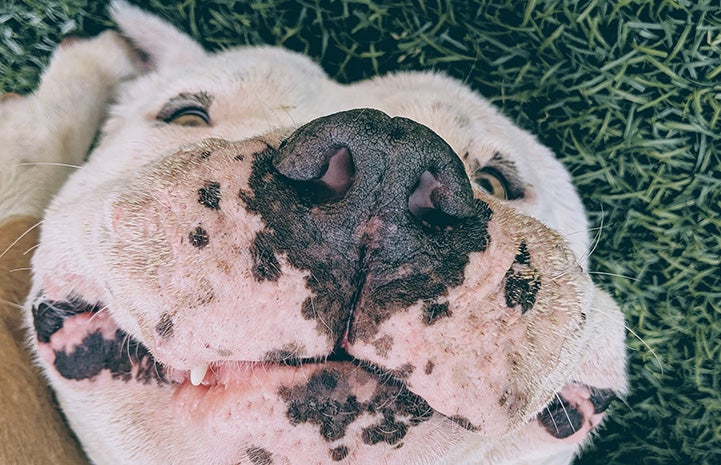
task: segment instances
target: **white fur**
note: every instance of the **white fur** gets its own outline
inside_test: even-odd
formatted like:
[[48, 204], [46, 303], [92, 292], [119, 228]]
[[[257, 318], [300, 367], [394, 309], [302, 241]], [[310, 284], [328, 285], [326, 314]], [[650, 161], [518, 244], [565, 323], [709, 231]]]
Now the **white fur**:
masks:
[[[32, 294], [80, 295], [88, 301], [113, 302], [108, 312], [121, 329], [161, 353], [161, 348], [152, 346], [152, 325], [143, 320], [153, 311], [151, 300], [140, 305], [127, 295], [116, 295], [107, 239], [119, 221], [118, 199], [131, 183], [150, 175], [143, 169], [167, 162], [169, 154], [208, 137], [240, 141], [288, 131], [318, 117], [351, 108], [370, 107], [415, 120], [433, 129], [459, 154], [469, 153], [468, 168], [485, 165], [497, 151], [515, 163], [526, 188], [525, 198], [513, 201], [490, 201], [502, 217], [516, 222], [508, 228], [543, 236], [542, 242], [577, 263], [551, 277], [568, 284], [589, 316], [583, 332], [563, 353], [568, 359], [554, 362], [558, 369], [544, 383], [527, 387], [537, 399], [510, 421], [511, 430], [500, 437], [485, 437], [456, 429], [428, 431], [428, 436], [410, 437], [406, 449], [435, 442], [426, 459], [409, 454], [407, 463], [524, 465], [567, 464], [583, 441], [550, 441], [532, 419], [544, 403], [567, 382], [576, 381], [625, 392], [625, 364], [622, 315], [609, 297], [594, 287], [584, 272], [588, 250], [587, 221], [568, 174], [550, 152], [462, 84], [440, 74], [401, 73], [343, 87], [332, 81], [310, 60], [294, 53], [270, 47], [242, 47], [211, 55], [173, 27], [123, 2], [115, 2], [112, 12], [123, 32], [148, 54], [155, 69], [123, 86], [99, 144], [83, 169], [74, 173], [50, 207], [35, 264], [37, 274]], [[49, 365], [45, 367], [73, 426], [96, 463], [226, 463], [216, 456], [202, 455], [198, 437], [179, 427], [166, 405], [171, 399], [145, 385], [126, 389], [101, 388], [90, 397], [84, 387], [65, 382]], [[185, 128], [156, 123], [155, 116], [166, 100], [180, 93], [202, 90], [214, 95], [211, 128]], [[71, 126], [84, 134], [76, 139], [86, 146], [95, 126]], [[466, 273], [484, 273], [481, 264], [472, 263]], [[76, 148], [73, 160], [62, 160], [79, 164], [84, 149]], [[104, 105], [95, 103], [82, 110], [97, 113]], [[41, 126], [52, 129], [60, 118], [52, 117]], [[29, 147], [36, 148], [43, 138], [33, 134]], [[522, 215], [537, 219], [564, 239], [566, 244], [554, 233]], [[104, 102], [103, 93], [88, 102]], [[47, 100], [42, 100], [38, 107], [47, 111]], [[68, 96], [52, 93], [65, 103]], [[299, 447], [294, 458], [305, 456]], [[281, 450], [288, 457], [294, 450]]]
[[24, 97], [12, 98], [0, 103], [0, 144], [5, 164], [0, 174], [0, 219], [16, 215], [40, 216], [50, 199], [57, 191], [68, 175], [83, 163], [83, 159], [103, 118], [116, 86], [120, 81], [135, 74], [137, 70], [126, 45], [115, 32], [105, 32], [95, 39], [88, 41], [76, 41], [58, 48], [43, 76], [43, 84], [34, 94]]

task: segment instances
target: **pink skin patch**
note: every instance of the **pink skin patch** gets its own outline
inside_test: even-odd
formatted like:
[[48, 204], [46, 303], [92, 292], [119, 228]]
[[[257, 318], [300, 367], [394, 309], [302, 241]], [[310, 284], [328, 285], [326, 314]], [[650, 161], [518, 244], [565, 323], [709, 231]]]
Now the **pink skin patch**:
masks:
[[61, 328], [51, 335], [49, 343], [42, 343], [38, 344], [38, 351], [40, 355], [48, 364], [52, 365], [56, 362], [56, 353], [71, 353], [81, 346], [86, 338], [92, 334], [98, 333], [106, 340], [111, 340], [115, 338], [115, 334], [118, 328], [116, 324], [107, 312], [93, 313], [81, 313], [65, 319]]
[[[541, 412], [539, 416], [547, 430], [551, 435], [562, 441], [570, 443], [581, 443], [595, 427], [599, 425], [605, 416], [604, 412], [596, 412], [596, 408], [591, 400], [591, 388], [575, 383], [568, 383], [557, 396], [556, 401], [551, 403], [545, 412]], [[553, 421], [543, 421], [546, 418], [553, 418]], [[550, 412], [550, 409], [555, 409], [555, 412]]]

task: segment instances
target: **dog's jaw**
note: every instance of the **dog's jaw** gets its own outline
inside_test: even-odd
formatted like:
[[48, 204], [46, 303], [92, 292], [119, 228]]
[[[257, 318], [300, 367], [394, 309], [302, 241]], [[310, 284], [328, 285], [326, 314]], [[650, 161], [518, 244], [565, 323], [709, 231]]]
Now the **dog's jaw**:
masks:
[[[587, 243], [583, 211], [565, 172], [546, 150], [461, 85], [440, 76], [409, 74], [343, 87], [329, 81], [312, 63], [294, 54], [269, 48], [232, 51], [213, 57], [191, 47], [192, 64], [161, 47], [153, 61], [162, 68], [128, 85], [90, 162], [72, 178], [50, 207], [34, 264], [36, 275], [28, 312], [49, 377], [70, 420], [92, 458], [99, 463], [259, 463], [537, 464], [551, 457], [567, 461], [600, 420], [608, 398], [625, 390], [622, 318], [616, 306], [594, 287], [584, 272]], [[316, 176], [302, 159], [303, 176], [272, 158], [284, 139], [302, 124], [328, 114], [362, 105], [423, 123], [443, 138], [451, 155], [441, 165], [456, 186], [443, 195], [444, 208], [473, 225], [468, 234], [444, 243], [474, 242], [455, 255], [458, 266], [443, 276], [453, 284], [424, 281], [413, 290], [392, 288], [415, 268], [411, 261], [391, 269], [377, 265], [401, 250], [393, 234], [424, 222], [423, 209], [438, 210], [438, 172], [419, 170], [410, 181], [394, 175], [394, 164], [406, 160], [386, 154], [374, 160], [386, 166], [364, 179], [372, 164], [338, 168], [323, 204], [298, 210], [306, 190], [294, 191], [305, 175]], [[495, 156], [516, 167], [525, 191], [519, 200], [498, 201], [476, 187], [465, 199], [454, 198], [477, 166], [486, 166]], [[206, 106], [213, 124], [199, 128], [176, 127], [159, 117], [170, 103], [188, 99]], [[337, 259], [293, 238], [315, 227], [318, 216], [337, 225], [319, 242], [336, 251]], [[181, 34], [127, 6], [120, 18], [132, 36], [143, 22], [156, 34]], [[356, 190], [357, 183], [385, 192], [398, 192], [401, 180], [414, 200]], [[329, 205], [345, 198], [360, 199], [339, 221]], [[322, 294], [330, 283], [343, 290], [342, 305]], [[443, 248], [426, 250], [428, 276]], [[440, 232], [454, 221], [432, 225], [432, 240], [443, 245]], [[380, 304], [377, 295], [385, 296], [382, 312], [363, 312]], [[394, 124], [383, 119], [369, 126], [387, 129]], [[303, 217], [284, 233], [286, 219]], [[464, 214], [464, 201], [481, 209]], [[351, 122], [368, 115], [370, 110], [351, 115]], [[441, 103], [463, 101], [462, 109]], [[265, 155], [267, 169], [257, 169]], [[349, 145], [352, 158], [361, 153]]]
[[[106, 227], [83, 232], [102, 237], [103, 256], [86, 256], [58, 235], [43, 241], [37, 257], [50, 257], [45, 251], [56, 240], [63, 241], [74, 261], [83, 258], [103, 271], [104, 282], [91, 275], [45, 274], [44, 295], [33, 307], [42, 356], [53, 369], [58, 391], [79, 431], [94, 430], [73, 412], [76, 394], [94, 392], [93, 397], [113, 399], [119, 383], [133, 399], [147, 396], [173, 409], [156, 420], [172, 424], [169, 444], [176, 448], [180, 432], [194, 431], [192, 446], [184, 446], [189, 457], [216, 456], [219, 463], [247, 458], [250, 451], [262, 450], [280, 457], [292, 450], [298, 434], [315, 456], [323, 454], [330, 463], [343, 454], [352, 464], [384, 459], [400, 463], [420, 463], [429, 450], [419, 447], [397, 448], [399, 444], [421, 444], [422, 438], [435, 437], [432, 449], [448, 449], [471, 433], [490, 448], [506, 443], [508, 435], [525, 429], [543, 445], [549, 438], [542, 423], [530, 420], [580, 365], [590, 336], [581, 312], [592, 310], [593, 288], [557, 235], [539, 223], [486, 196], [493, 217], [488, 224], [490, 243], [483, 251], [470, 255], [463, 281], [444, 296], [443, 311], [430, 312], [421, 301], [385, 321], [371, 334], [358, 333], [352, 343], [344, 336], [340, 346], [352, 360], [323, 363], [332, 353], [340, 332], [329, 338], [297, 310], [315, 296], [306, 283], [318, 279], [279, 256], [274, 280], [260, 280], [248, 271], [258, 266], [249, 249], [222, 252], [216, 239], [232, 232], [232, 244], [252, 244], [271, 220], [251, 219], [246, 201], [231, 200], [242, 219], [235, 218], [227, 201], [225, 185], [252, 198], [250, 166], [278, 144], [278, 139], [237, 143], [210, 140], [172, 154], [147, 167], [123, 191], [110, 193]], [[512, 308], [494, 292], [512, 273], [526, 273], [531, 265], [546, 272], [535, 306]], [[571, 431], [557, 433], [573, 447], [600, 419], [589, 415]], [[78, 359], [91, 350], [112, 355], [89, 366]], [[202, 194], [211, 173], [220, 188], [213, 201]], [[342, 410], [346, 420], [328, 425], [318, 419], [329, 412]], [[37, 327], [50, 313], [68, 307], [49, 329]], [[50, 227], [67, 228], [65, 216], [51, 214], [47, 220]], [[222, 450], [221, 444], [247, 444], [247, 450]], [[403, 399], [393, 410], [379, 411], [378, 404], [394, 405], [389, 399]], [[198, 220], [204, 229], [203, 237], [193, 239], [193, 226]], [[258, 320], [256, 314], [272, 315], [280, 311], [284, 317]], [[354, 326], [369, 328], [360, 322], [364, 312], [358, 311]], [[128, 359], [112, 358], [127, 346]], [[93, 302], [72, 302], [73, 293]], [[308, 403], [321, 405], [310, 412], [301, 407]], [[320, 401], [330, 396], [339, 398], [332, 405]], [[238, 418], [261, 418], [265, 421], [238, 422]], [[263, 293], [268, 295], [269, 307], [263, 308]], [[209, 363], [214, 373], [202, 374]], [[555, 339], [537, 336], [554, 333]], [[277, 438], [268, 431], [283, 431]]]

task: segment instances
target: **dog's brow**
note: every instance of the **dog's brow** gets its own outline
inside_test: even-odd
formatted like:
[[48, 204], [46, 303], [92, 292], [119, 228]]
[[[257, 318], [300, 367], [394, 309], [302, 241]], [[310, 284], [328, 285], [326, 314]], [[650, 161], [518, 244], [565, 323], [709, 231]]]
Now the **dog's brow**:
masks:
[[196, 106], [201, 107], [207, 110], [213, 101], [214, 97], [207, 92], [203, 91], [197, 92], [183, 92], [169, 99], [163, 106], [158, 113], [156, 119], [163, 120], [167, 118], [180, 108], [191, 106]]

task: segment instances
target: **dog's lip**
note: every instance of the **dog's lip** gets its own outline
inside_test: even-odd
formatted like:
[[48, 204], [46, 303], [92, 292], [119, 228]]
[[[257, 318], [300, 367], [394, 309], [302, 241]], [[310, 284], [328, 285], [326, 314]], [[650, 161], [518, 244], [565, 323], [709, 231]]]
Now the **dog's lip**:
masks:
[[299, 367], [305, 365], [321, 365], [330, 362], [346, 362], [363, 367], [378, 374], [379, 370], [372, 367], [364, 367], [367, 363], [350, 355], [346, 350], [348, 346], [348, 330], [338, 341], [335, 347], [330, 353], [309, 357], [302, 357], [290, 355], [284, 356], [276, 356], [269, 360], [232, 360], [200, 361], [192, 365], [190, 369], [182, 372], [183, 378], [188, 380], [194, 387], [203, 384], [224, 384], [235, 379], [241, 379], [257, 368], [277, 366], [292, 367]]
[[345, 363], [357, 366], [385, 377], [389, 376], [377, 368], [368, 365], [362, 361], [352, 357], [340, 348], [325, 356], [306, 358], [295, 358], [291, 357], [275, 360], [252, 361], [248, 360], [221, 360], [196, 364], [190, 369], [182, 370], [169, 367], [170, 378], [177, 383], [189, 382], [193, 386], [205, 386], [228, 385], [254, 375], [257, 370], [269, 370], [275, 367], [300, 367], [306, 365], [322, 365], [332, 363]]

